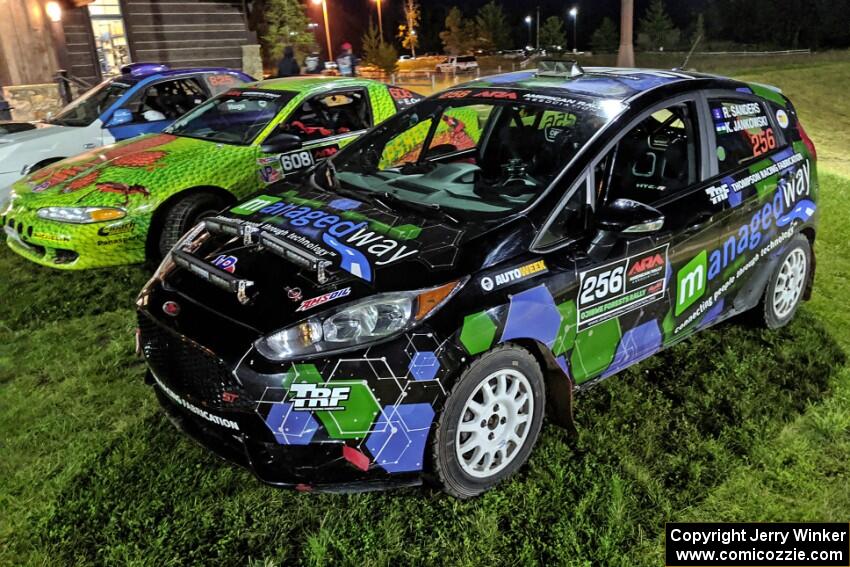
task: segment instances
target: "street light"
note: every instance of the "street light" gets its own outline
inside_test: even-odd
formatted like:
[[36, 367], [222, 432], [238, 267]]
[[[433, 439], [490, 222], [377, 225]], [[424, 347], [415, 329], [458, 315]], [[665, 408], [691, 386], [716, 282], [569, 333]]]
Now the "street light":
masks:
[[379, 29], [380, 39], [382, 43], [384, 40], [383, 34], [382, 15], [382, 0], [372, 0], [377, 3], [377, 8], [379, 25]]
[[328, 60], [333, 60], [333, 53], [331, 35], [329, 24], [327, 4], [326, 0], [312, 0], [313, 4], [317, 5], [321, 4], [322, 7], [326, 38], [327, 42], [328, 56]]
[[578, 8], [574, 6], [569, 11], [569, 16], [573, 19], [574, 37], [574, 45], [573, 52], [576, 53], [577, 51], [577, 20]]
[[528, 46], [532, 46], [532, 29], [531, 25], [533, 20], [531, 15], [527, 15], [524, 20], [525, 22], [528, 26], [528, 31], [529, 35]]

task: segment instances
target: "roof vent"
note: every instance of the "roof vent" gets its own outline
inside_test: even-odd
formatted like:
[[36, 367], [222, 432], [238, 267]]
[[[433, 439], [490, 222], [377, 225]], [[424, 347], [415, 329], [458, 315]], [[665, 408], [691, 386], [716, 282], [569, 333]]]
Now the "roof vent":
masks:
[[122, 75], [127, 75], [135, 78], [163, 72], [170, 69], [167, 65], [156, 63], [149, 63], [142, 62], [138, 63], [132, 63], [121, 67], [120, 71]]
[[584, 74], [584, 70], [576, 60], [570, 60], [543, 59], [538, 62], [537, 76], [544, 77], [577, 77]]

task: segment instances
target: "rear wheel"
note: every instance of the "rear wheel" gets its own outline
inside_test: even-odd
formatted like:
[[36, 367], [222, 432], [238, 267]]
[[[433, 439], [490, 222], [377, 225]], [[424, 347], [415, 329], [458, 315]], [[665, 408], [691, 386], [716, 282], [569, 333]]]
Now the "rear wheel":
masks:
[[161, 257], [170, 251], [182, 235], [203, 219], [214, 215], [226, 206], [226, 201], [221, 197], [215, 194], [206, 192], [197, 192], [185, 196], [172, 203], [164, 215], [158, 239], [158, 251]]
[[801, 301], [810, 275], [811, 265], [811, 247], [807, 238], [802, 235], [796, 235], [781, 257], [767, 284], [764, 295], [757, 311], [761, 323], [769, 328], [774, 329], [787, 325], [793, 318]]
[[541, 429], [545, 402], [545, 385], [541, 369], [534, 357], [525, 350], [514, 346], [503, 346], [490, 351], [477, 360], [466, 370], [450, 393], [436, 429], [432, 447], [436, 474], [445, 491], [459, 498], [467, 498], [480, 494], [513, 474], [527, 461]]

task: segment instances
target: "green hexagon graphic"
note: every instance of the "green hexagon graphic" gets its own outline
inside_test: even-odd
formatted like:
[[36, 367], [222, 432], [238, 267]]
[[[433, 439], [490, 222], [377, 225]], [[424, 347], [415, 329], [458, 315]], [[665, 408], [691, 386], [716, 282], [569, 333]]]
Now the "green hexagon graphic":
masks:
[[577, 334], [575, 341], [575, 347], [571, 355], [571, 366], [576, 382], [581, 383], [597, 375], [606, 369], [612, 362], [621, 337], [621, 332], [619, 320], [615, 318], [596, 325]]
[[372, 424], [380, 411], [380, 407], [366, 381], [360, 380], [340, 380], [326, 381], [322, 376], [314, 364], [296, 364], [283, 376], [282, 385], [286, 389], [294, 383], [303, 383], [331, 385], [335, 387], [350, 387], [349, 398], [340, 404], [343, 409], [327, 410], [317, 410], [313, 412], [316, 418], [320, 420], [330, 437], [336, 439], [359, 439], [364, 437], [370, 432]]
[[493, 343], [497, 328], [485, 311], [482, 311], [471, 315], [467, 315], [464, 320], [460, 336], [460, 341], [469, 353], [474, 355], [489, 349]]
[[577, 329], [577, 311], [575, 301], [571, 300], [557, 305], [558, 310], [562, 317], [561, 324], [552, 349], [555, 356], [559, 356], [569, 350], [575, 341]]
[[373, 423], [380, 411], [380, 407], [371, 390], [365, 381], [337, 381], [328, 382], [335, 387], [347, 386], [351, 388], [349, 398], [341, 404], [345, 409], [332, 411], [316, 411], [315, 416], [321, 421], [330, 437], [336, 439], [360, 439], [364, 437], [370, 432]]

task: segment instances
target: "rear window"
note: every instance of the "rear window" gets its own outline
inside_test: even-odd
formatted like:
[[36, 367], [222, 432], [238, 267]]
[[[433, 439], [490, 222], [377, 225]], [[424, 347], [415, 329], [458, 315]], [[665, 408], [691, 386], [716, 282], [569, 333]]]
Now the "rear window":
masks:
[[781, 139], [775, 131], [769, 118], [764, 104], [749, 99], [717, 99], [709, 102], [717, 143], [716, 154], [721, 172], [733, 169], [760, 158], [778, 147]]

